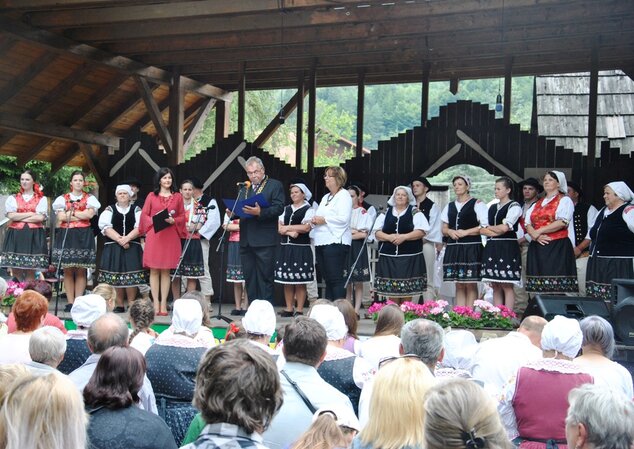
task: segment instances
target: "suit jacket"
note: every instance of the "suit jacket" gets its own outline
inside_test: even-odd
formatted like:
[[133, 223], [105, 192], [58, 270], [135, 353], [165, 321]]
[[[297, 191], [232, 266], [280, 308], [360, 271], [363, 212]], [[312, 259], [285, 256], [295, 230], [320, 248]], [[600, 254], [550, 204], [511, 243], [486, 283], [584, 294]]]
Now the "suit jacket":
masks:
[[[260, 247], [275, 246], [279, 243], [278, 225], [279, 217], [284, 210], [285, 196], [282, 183], [269, 177], [261, 193], [269, 204], [268, 208], [261, 208], [261, 212], [260, 216], [240, 220], [240, 246], [243, 247], [249, 246], [254, 247]], [[255, 196], [255, 193], [251, 186], [247, 191], [247, 197]]]

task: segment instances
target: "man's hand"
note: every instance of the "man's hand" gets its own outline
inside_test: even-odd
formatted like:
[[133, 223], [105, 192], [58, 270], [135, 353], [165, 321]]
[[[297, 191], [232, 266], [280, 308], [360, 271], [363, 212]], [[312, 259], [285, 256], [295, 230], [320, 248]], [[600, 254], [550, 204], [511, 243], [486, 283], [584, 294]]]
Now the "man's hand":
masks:
[[244, 206], [242, 210], [243, 210], [243, 214], [244, 213], [254, 216], [260, 216], [261, 213], [261, 209], [258, 203], [256, 201], [255, 206]]

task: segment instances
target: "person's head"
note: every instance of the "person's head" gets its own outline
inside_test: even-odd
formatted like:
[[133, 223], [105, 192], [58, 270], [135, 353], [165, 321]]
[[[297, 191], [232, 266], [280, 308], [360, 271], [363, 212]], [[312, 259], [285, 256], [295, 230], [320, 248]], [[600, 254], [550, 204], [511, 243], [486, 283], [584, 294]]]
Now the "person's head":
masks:
[[470, 189], [471, 185], [471, 180], [469, 176], [465, 175], [458, 175], [453, 178], [452, 181], [454, 192], [457, 196], [463, 196], [469, 194]]
[[336, 306], [332, 305], [322, 305], [314, 306], [311, 310], [309, 317], [313, 319], [322, 325], [326, 331], [328, 341], [338, 344], [341, 346], [345, 340], [348, 333], [348, 330], [343, 315]]
[[560, 358], [573, 359], [578, 353], [581, 347], [583, 337], [579, 323], [576, 319], [568, 318], [558, 315], [544, 326], [542, 333], [541, 344], [544, 358]]
[[124, 320], [114, 313], [106, 313], [94, 321], [89, 328], [87, 338], [87, 343], [92, 353], [97, 354], [101, 354], [107, 349], [111, 347], [124, 347], [128, 345], [128, 339], [129, 335], [128, 328]]
[[260, 184], [265, 176], [265, 168], [263, 163], [261, 159], [255, 156], [250, 156], [247, 160], [245, 164], [247, 176], [252, 184]]
[[584, 352], [588, 350], [594, 350], [599, 352], [604, 356], [611, 359], [613, 355], [615, 347], [614, 331], [610, 323], [603, 318], [595, 315], [591, 315], [581, 320], [580, 325], [583, 337], [582, 348]]
[[172, 192], [172, 193], [176, 192], [176, 183], [174, 174], [170, 168], [166, 167], [161, 167], [156, 173], [154, 179], [154, 193], [157, 194], [161, 191], [161, 189]]
[[572, 200], [574, 204], [577, 204], [580, 200], [583, 195], [583, 192], [581, 187], [579, 183], [572, 181], [568, 181], [567, 184], [567, 196]]
[[193, 183], [191, 180], [187, 179], [180, 183], [180, 192], [183, 197], [184, 200], [191, 200], [194, 194], [194, 190]]
[[566, 419], [566, 439], [569, 448], [588, 449], [631, 449], [634, 445], [634, 402], [622, 393], [607, 386], [595, 384], [585, 384], [570, 391], [568, 397], [569, 407]]
[[210, 327], [211, 323], [209, 312], [209, 301], [202, 292], [197, 290], [193, 290], [187, 292], [182, 295], [181, 299], [192, 299], [196, 300], [200, 303], [202, 311], [202, 326]]
[[55, 368], [60, 364], [64, 357], [67, 345], [65, 336], [61, 330], [55, 327], [49, 326], [44, 326], [34, 331], [29, 340], [29, 353], [32, 361], [44, 364]]
[[109, 284], [105, 283], [99, 283], [92, 291], [92, 293], [100, 296], [106, 301], [107, 309], [108, 311], [112, 311], [115, 305], [117, 294], [115, 287]]
[[351, 197], [353, 207], [358, 207], [360, 204], [360, 200], [359, 202], [360, 196], [360, 191], [358, 187], [354, 185], [350, 185], [347, 189]]
[[126, 184], [121, 184], [116, 186], [115, 191], [115, 197], [117, 202], [120, 206], [125, 207], [129, 205], [130, 201], [133, 196], [133, 192], [131, 187]]
[[354, 437], [360, 429], [359, 421], [352, 410], [344, 407], [334, 406], [319, 408], [313, 415], [313, 420], [311, 426], [299, 438], [291, 447], [291, 449], [325, 449], [348, 448], [351, 444]]
[[305, 184], [301, 183], [295, 183], [290, 185], [289, 191], [291, 200], [293, 204], [300, 205], [311, 200], [312, 196], [312, 193]]
[[52, 296], [52, 289], [50, 284], [46, 281], [30, 280], [25, 283], [24, 290], [33, 290], [39, 293], [43, 296], [49, 301], [51, 300]]
[[545, 191], [548, 196], [552, 195], [558, 192], [560, 193], [567, 194], [567, 183], [566, 178], [564, 173], [560, 171], [549, 171], [544, 175], [543, 182], [543, 186]]
[[52, 373], [44, 376], [26, 376], [12, 384], [12, 388], [7, 394], [0, 413], [0, 446], [7, 449], [30, 448], [40, 448], [61, 449], [86, 447], [86, 430], [88, 419], [79, 390], [68, 377], [57, 373]]
[[504, 176], [499, 178], [495, 182], [495, 198], [499, 200], [505, 200], [509, 198], [513, 191], [513, 181], [508, 177]]
[[528, 337], [533, 345], [541, 349], [541, 338], [544, 327], [548, 322], [545, 318], [538, 316], [529, 316], [523, 319], [519, 326], [518, 331]]
[[531, 177], [524, 180], [520, 185], [522, 190], [522, 194], [524, 202], [530, 203], [534, 201], [537, 197], [544, 189], [536, 178]]
[[404, 314], [398, 306], [393, 304], [391, 304], [382, 308], [379, 312], [376, 324], [374, 336], [380, 336], [393, 335], [398, 336], [401, 334], [401, 330], [404, 324]]
[[406, 446], [411, 447], [423, 447], [424, 397], [427, 391], [434, 385], [435, 379], [430, 371], [419, 359], [411, 357], [400, 357], [381, 365], [374, 380], [372, 395], [370, 401], [370, 410], [368, 422], [358, 436], [363, 444], [383, 449], [398, 449]]
[[243, 339], [239, 339], [214, 347], [207, 352], [200, 363], [196, 376], [193, 404], [200, 411], [205, 422], [209, 424], [218, 423], [230, 423], [240, 427], [249, 434], [255, 432], [261, 433], [266, 430], [284, 401], [277, 368], [271, 356], [261, 349]]
[[473, 357], [478, 346], [478, 344], [473, 333], [466, 330], [451, 330], [446, 333], [444, 337], [444, 356], [440, 363], [441, 367], [464, 370], [470, 372], [473, 365]]
[[305, 317], [298, 317], [286, 326], [284, 336], [284, 341], [283, 352], [287, 362], [295, 362], [317, 367], [324, 358], [328, 341], [326, 331], [322, 325], [313, 319]]
[[204, 186], [203, 182], [197, 177], [191, 175], [190, 180], [191, 180], [195, 197], [198, 197], [202, 195]]
[[110, 347], [101, 354], [94, 372], [84, 390], [83, 395], [86, 406], [93, 408], [102, 407], [115, 410], [128, 407], [139, 402], [139, 392], [143, 385], [146, 368], [146, 362], [143, 354], [134, 348], [128, 347]]
[[20, 185], [21, 191], [29, 192], [33, 190], [34, 185], [37, 180], [35, 173], [31, 169], [27, 169], [21, 173], [20, 178]]
[[172, 322], [172, 327], [175, 334], [181, 334], [193, 338], [197, 335], [202, 325], [202, 308], [199, 302], [194, 299], [181, 299], [174, 300]]
[[343, 187], [346, 183], [347, 179], [347, 175], [345, 171], [342, 167], [336, 166], [330, 166], [325, 169], [324, 174], [324, 180], [326, 188], [331, 192], [336, 192]]
[[410, 321], [403, 326], [401, 333], [401, 352], [405, 354], [416, 354], [430, 370], [434, 370], [437, 362], [442, 360], [444, 353], [444, 332], [441, 326], [437, 323], [426, 319], [421, 318]]
[[273, 307], [269, 301], [263, 300], [253, 300], [249, 306], [242, 320], [242, 324], [247, 334], [247, 338], [257, 340], [261, 339], [265, 340], [269, 340], [275, 331], [276, 323], [276, 316]]
[[625, 203], [632, 202], [634, 199], [634, 193], [625, 182], [619, 181], [611, 182], [604, 186], [604, 191], [603, 198], [608, 209], [613, 210], [621, 206]]
[[129, 185], [132, 191], [131, 198], [135, 199], [142, 186], [140, 181], [135, 177], [130, 177], [123, 181], [122, 184]]
[[479, 385], [472, 381], [464, 379], [455, 378], [440, 382], [428, 391], [424, 403], [425, 411], [424, 426], [425, 442], [422, 446], [428, 449], [508, 449], [512, 448], [500, 419], [495, 402], [491, 399]]
[[78, 193], [83, 190], [85, 183], [85, 177], [84, 173], [80, 170], [76, 170], [71, 173], [70, 180], [70, 189], [76, 193]]
[[247, 334], [241, 321], [235, 321], [230, 323], [225, 335], [225, 342], [227, 342], [239, 339], [247, 339]]
[[421, 176], [411, 181], [411, 188], [413, 193], [417, 198], [423, 196], [427, 194], [431, 188], [431, 185], [427, 178]]
[[131, 342], [137, 334], [148, 330], [154, 321], [155, 313], [153, 303], [149, 298], [139, 298], [130, 305], [129, 312], [129, 316], [131, 324], [134, 330], [130, 335], [129, 340]]
[[0, 365], [0, 407], [1, 409], [5, 397], [11, 390], [12, 384], [18, 381], [24, 377], [29, 377], [32, 375], [25, 365], [16, 363], [17, 364], [6, 364]]
[[16, 330], [23, 332], [31, 332], [40, 327], [44, 321], [48, 310], [48, 302], [44, 296], [32, 290], [25, 290], [22, 294], [17, 297], [12, 309], [16, 323]]
[[349, 300], [343, 299], [339, 299], [334, 301], [334, 305], [337, 307], [344, 317], [345, 323], [348, 329], [348, 335], [352, 336], [353, 338], [358, 339], [357, 330], [358, 324], [358, 320], [357, 315], [354, 308], [352, 304]]
[[107, 303], [103, 296], [93, 293], [86, 295], [78, 296], [73, 303], [71, 310], [71, 317], [78, 328], [89, 328], [94, 321], [105, 314], [108, 310]]
[[406, 208], [409, 205], [416, 205], [416, 200], [409, 186], [397, 186], [393, 191], [392, 196], [388, 200], [388, 205], [402, 209]]

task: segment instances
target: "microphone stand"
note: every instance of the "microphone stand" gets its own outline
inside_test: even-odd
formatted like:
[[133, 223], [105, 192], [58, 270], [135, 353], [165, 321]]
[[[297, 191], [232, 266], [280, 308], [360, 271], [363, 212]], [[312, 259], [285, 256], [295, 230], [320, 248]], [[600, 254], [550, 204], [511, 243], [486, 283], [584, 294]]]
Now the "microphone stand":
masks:
[[56, 269], [56, 276], [57, 280], [56, 291], [56, 300], [55, 302], [54, 313], [56, 317], [58, 314], [58, 310], [60, 291], [60, 286], [61, 282], [60, 273], [62, 260], [68, 233], [68, 231], [70, 228], [71, 217], [75, 208], [75, 201], [71, 201], [68, 216], [66, 223], [67, 225], [63, 237]]
[[[225, 226], [219, 240], [216, 252], [220, 254], [220, 280], [225, 276], [225, 238], [227, 231], [227, 227]], [[217, 314], [211, 317], [211, 319], [217, 319], [222, 320], [229, 324], [233, 322], [232, 319], [223, 315], [221, 310], [222, 306], [223, 294], [226, 282], [222, 281], [219, 289], [217, 303], [218, 310]], [[246, 196], [247, 187], [243, 185], [239, 189], [237, 196], [230, 213], [229, 218], [233, 217], [234, 212], [244, 187], [245, 195]]]
[[[172, 283], [177, 276], [177, 274], [179, 269], [181, 265], [192, 238], [196, 231], [196, 228], [199, 223], [202, 216], [205, 212], [206, 208], [198, 206], [196, 208], [196, 212], [195, 220], [191, 220], [195, 226], [193, 230], [187, 232], [189, 233], [184, 246], [183, 246], [181, 254], [176, 268], [171, 278]], [[174, 298], [175, 300], [179, 298]]]
[[[380, 213], [382, 212], [383, 208], [382, 206], [379, 206], [377, 213], [367, 234], [364, 240], [361, 248], [353, 264], [350, 269], [349, 274], [344, 285], [344, 289], [347, 289], [351, 279], [353, 273], [357, 265], [364, 250], [367, 251], [366, 246], [367, 248], [367, 243], [374, 227], [376, 221]], [[354, 291], [353, 294], [354, 296]]]

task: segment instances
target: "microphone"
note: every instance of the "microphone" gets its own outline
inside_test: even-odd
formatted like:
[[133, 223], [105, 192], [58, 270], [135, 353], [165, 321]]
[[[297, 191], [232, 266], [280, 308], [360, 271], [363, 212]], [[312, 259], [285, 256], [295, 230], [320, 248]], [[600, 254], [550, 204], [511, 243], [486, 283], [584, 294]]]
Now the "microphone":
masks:
[[212, 210], [216, 209], [216, 205], [211, 204], [207, 206], [206, 207], [202, 205], [198, 205], [197, 209], [202, 210]]
[[251, 182], [247, 180], [248, 181], [240, 182], [236, 183], [237, 186], [244, 187], [248, 189], [250, 186], [251, 188]]

